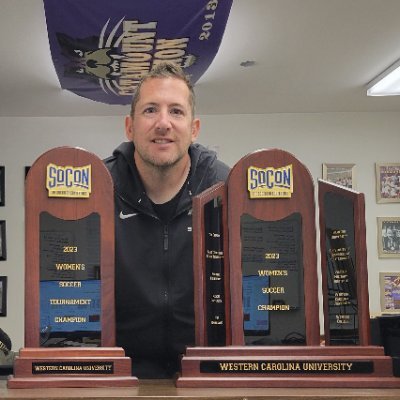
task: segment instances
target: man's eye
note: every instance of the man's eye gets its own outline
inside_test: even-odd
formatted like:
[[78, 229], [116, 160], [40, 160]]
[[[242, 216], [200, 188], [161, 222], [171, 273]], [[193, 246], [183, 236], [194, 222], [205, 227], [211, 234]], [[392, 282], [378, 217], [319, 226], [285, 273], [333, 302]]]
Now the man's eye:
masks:
[[156, 112], [156, 108], [154, 107], [148, 107], [144, 109], [144, 113], [146, 114], [150, 114]]
[[182, 110], [178, 108], [174, 108], [172, 109], [171, 110], [171, 114], [176, 115], [184, 115], [184, 114], [183, 110]]

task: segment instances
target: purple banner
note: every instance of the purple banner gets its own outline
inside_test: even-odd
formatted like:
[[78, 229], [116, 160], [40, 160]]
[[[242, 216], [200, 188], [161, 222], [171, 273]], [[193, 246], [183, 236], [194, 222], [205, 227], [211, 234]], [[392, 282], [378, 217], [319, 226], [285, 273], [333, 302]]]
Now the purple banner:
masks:
[[62, 88], [70, 91], [80, 96], [108, 104], [129, 104], [133, 93], [140, 78], [159, 62], [168, 60], [180, 64], [195, 83], [210, 65], [219, 49], [233, 0], [95, 0], [44, 0], [48, 34], [53, 62]]

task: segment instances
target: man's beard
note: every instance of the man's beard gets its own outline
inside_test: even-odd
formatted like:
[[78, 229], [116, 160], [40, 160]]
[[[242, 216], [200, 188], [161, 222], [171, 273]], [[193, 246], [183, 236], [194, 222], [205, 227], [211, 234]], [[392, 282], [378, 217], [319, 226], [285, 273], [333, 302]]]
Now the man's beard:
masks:
[[138, 151], [138, 153], [143, 162], [150, 167], [160, 172], [166, 172], [173, 168], [176, 165], [183, 159], [186, 153], [182, 154], [178, 153], [175, 157], [168, 159], [163, 159], [161, 160], [157, 158], [147, 154], [143, 154], [142, 152]]

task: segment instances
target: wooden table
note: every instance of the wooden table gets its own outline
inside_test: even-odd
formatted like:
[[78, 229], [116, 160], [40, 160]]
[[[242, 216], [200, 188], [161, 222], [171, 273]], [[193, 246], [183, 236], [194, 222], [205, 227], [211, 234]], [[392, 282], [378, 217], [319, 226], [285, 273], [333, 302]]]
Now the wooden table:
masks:
[[172, 380], [141, 380], [138, 387], [134, 388], [64, 388], [24, 389], [7, 389], [6, 380], [1, 380], [0, 385], [0, 399], [23, 400], [21, 399], [41, 400], [60, 399], [64, 400], [75, 399], [114, 399], [118, 400], [131, 399], [158, 399], [169, 400], [173, 399], [186, 400], [198, 400], [202, 399], [217, 400], [252, 400], [256, 399], [291, 400], [299, 399], [306, 400], [365, 400], [369, 399], [382, 400], [389, 400], [400, 399], [400, 389], [369, 389], [317, 388], [313, 389], [301, 388], [205, 388], [198, 389], [192, 388], [176, 388]]

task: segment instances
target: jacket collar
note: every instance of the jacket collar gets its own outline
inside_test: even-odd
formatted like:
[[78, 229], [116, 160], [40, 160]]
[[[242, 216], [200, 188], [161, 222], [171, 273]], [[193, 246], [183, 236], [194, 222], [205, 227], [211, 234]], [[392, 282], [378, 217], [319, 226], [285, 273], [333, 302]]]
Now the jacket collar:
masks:
[[[132, 142], [124, 142], [114, 150], [113, 155], [116, 160], [116, 170], [114, 174], [114, 179], [115, 191], [123, 200], [139, 210], [150, 212], [152, 208], [151, 204], [145, 192], [144, 187], [136, 167], [134, 159], [134, 146]], [[209, 187], [215, 178], [209, 171], [216, 159], [215, 153], [210, 151], [198, 143], [190, 145], [189, 152], [191, 159], [191, 169], [190, 176], [186, 183], [180, 200], [178, 206], [178, 212], [191, 207], [191, 200], [192, 196], [197, 194]]]

